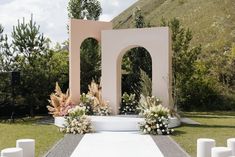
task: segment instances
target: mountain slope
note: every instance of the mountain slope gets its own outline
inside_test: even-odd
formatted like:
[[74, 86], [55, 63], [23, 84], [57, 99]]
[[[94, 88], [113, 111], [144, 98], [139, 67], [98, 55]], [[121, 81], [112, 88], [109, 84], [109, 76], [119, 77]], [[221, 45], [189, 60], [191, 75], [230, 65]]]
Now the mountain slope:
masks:
[[192, 44], [195, 45], [202, 44], [202, 47], [208, 50], [212, 49], [221, 48], [225, 46], [229, 46], [231, 43], [235, 43], [235, 0], [140, 0], [112, 20], [116, 29], [133, 27], [133, 18], [132, 18], [134, 10], [138, 7], [141, 9], [146, 21], [150, 23], [153, 26], [159, 26], [162, 16], [168, 20], [174, 17], [178, 18], [182, 23], [185, 28], [189, 28], [193, 33], [193, 39]]

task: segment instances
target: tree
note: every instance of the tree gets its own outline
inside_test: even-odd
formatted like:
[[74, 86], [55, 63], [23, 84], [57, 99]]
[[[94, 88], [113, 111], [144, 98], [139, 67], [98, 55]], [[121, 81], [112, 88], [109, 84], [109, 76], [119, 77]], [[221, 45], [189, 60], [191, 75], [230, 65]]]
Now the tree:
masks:
[[144, 17], [142, 14], [142, 13], [141, 9], [137, 8], [136, 7], [136, 11], [134, 13], [134, 22], [135, 28], [142, 28], [146, 27], [146, 25]]
[[1, 62], [0, 67], [0, 71], [3, 71], [3, 66], [2, 61], [3, 63], [2, 49], [2, 45], [3, 37], [2, 32], [3, 34], [4, 29], [0, 23], [0, 62], [1, 60], [0, 64]]
[[13, 49], [16, 54], [15, 59], [15, 64], [16, 70], [21, 71], [22, 77], [21, 93], [25, 100], [27, 105], [29, 105], [30, 115], [34, 117], [34, 108], [44, 104], [40, 100], [41, 96], [43, 92], [39, 89], [46, 89], [42, 85], [48, 86], [45, 82], [46, 79], [44, 74], [46, 70], [47, 60], [43, 57], [46, 56], [48, 52], [48, 42], [44, 36], [44, 35], [39, 32], [39, 26], [33, 20], [33, 16], [31, 16], [31, 20], [27, 24], [23, 17], [23, 22], [18, 21], [18, 25], [13, 27], [12, 38]]
[[11, 50], [11, 46], [8, 41], [8, 37], [7, 35], [3, 35], [4, 28], [0, 25], [0, 71], [3, 72], [12, 71], [13, 67], [12, 68], [11, 64], [13, 61], [13, 52]]
[[200, 46], [192, 48], [191, 47], [190, 43], [192, 39], [192, 34], [190, 30], [188, 29], [184, 29], [181, 24], [179, 20], [175, 18], [167, 22], [164, 18], [162, 18], [161, 25], [162, 26], [169, 26], [172, 32], [172, 38], [173, 62], [172, 60], [173, 66], [173, 96], [175, 105], [178, 106], [180, 103], [181, 105], [188, 99], [189, 95], [186, 91], [190, 91], [190, 86], [193, 75], [196, 70], [196, 69], [195, 65], [201, 52], [201, 48]]
[[94, 20], [98, 20], [100, 15], [101, 15], [102, 11], [102, 9], [99, 1], [95, 0], [70, 0], [68, 4], [68, 9], [69, 15], [68, 13], [69, 18], [81, 19]]
[[2, 38], [2, 34], [4, 30], [3, 26], [0, 24], [0, 43], [3, 39]]
[[[89, 38], [84, 41], [83, 42], [80, 49], [81, 49], [80, 53], [81, 63], [81, 92], [87, 93], [88, 91], [88, 85], [93, 79], [97, 82], [99, 81], [101, 74], [101, 57], [100, 48], [98, 43], [95, 39]], [[82, 19], [94, 20], [98, 20], [101, 13], [102, 13], [102, 9], [99, 1], [95, 0], [70, 0], [68, 5], [68, 9], [69, 15], [68, 13], [69, 18]]]

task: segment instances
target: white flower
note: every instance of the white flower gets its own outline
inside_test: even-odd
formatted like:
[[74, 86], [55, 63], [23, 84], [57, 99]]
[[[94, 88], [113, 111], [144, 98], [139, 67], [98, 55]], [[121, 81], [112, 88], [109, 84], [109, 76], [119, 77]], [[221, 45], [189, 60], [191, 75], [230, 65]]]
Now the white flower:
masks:
[[146, 129], [145, 129], [143, 131], [146, 135]]

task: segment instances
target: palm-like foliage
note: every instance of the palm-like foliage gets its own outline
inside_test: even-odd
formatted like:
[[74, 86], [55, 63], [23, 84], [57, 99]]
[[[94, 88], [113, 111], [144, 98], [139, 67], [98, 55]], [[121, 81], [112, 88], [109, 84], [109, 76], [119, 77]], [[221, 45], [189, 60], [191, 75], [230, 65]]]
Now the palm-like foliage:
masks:
[[71, 101], [68, 90], [67, 91], [65, 94], [62, 91], [58, 83], [56, 83], [55, 93], [52, 93], [50, 96], [50, 101], [49, 99], [50, 105], [47, 106], [48, 110], [49, 110], [49, 114], [51, 114], [55, 117], [56, 116], [64, 116], [68, 115], [68, 110], [75, 107], [76, 105]]
[[109, 107], [108, 102], [103, 99], [102, 96], [101, 90], [101, 86], [95, 83], [95, 81], [92, 81], [90, 85], [88, 86], [89, 90], [88, 94], [93, 100], [92, 106], [94, 114], [102, 115], [106, 115], [109, 114]]

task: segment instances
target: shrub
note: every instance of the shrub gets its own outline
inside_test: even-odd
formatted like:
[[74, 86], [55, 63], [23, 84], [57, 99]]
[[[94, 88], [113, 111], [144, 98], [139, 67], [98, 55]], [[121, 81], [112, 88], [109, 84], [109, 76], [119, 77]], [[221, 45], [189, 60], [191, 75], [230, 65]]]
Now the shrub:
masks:
[[85, 114], [85, 107], [76, 106], [75, 108], [69, 110], [69, 114], [66, 118], [66, 123], [64, 128], [61, 128], [61, 131], [65, 133], [79, 134], [83, 134], [92, 132], [91, 122]]
[[120, 109], [120, 113], [123, 114], [133, 114], [137, 113], [137, 108], [138, 102], [136, 100], [136, 95], [134, 94], [130, 94], [130, 95], [125, 92], [122, 97], [122, 101]]

